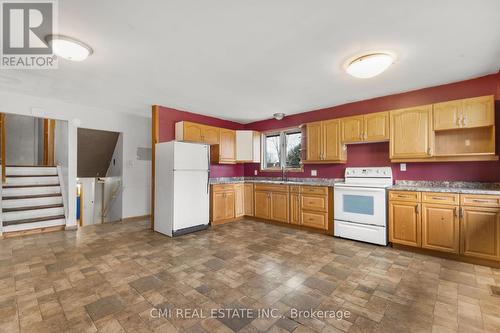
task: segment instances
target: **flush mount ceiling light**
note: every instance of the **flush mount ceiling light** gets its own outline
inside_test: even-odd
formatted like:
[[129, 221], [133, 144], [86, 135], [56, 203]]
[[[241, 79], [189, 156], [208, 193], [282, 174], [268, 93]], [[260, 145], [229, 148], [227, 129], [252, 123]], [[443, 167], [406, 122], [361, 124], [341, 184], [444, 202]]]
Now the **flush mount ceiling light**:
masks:
[[273, 116], [274, 119], [278, 120], [282, 120], [285, 116], [285, 114], [283, 113], [274, 113]]
[[357, 78], [371, 78], [376, 76], [380, 74], [386, 70], [393, 62], [394, 58], [391, 54], [385, 53], [372, 53], [370, 54], [364, 55], [356, 58], [348, 63], [346, 70], [347, 73]]
[[93, 53], [92, 48], [88, 45], [78, 40], [71, 37], [60, 35], [50, 35], [46, 37], [46, 41], [50, 44], [53, 50], [54, 54], [68, 60], [75, 61], [82, 61], [84, 60]]

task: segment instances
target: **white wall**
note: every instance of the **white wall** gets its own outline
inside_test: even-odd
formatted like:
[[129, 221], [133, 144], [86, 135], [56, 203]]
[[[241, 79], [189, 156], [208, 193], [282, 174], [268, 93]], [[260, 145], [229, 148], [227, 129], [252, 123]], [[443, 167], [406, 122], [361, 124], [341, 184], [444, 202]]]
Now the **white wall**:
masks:
[[[120, 132], [111, 161], [106, 174], [104, 189], [104, 209], [106, 210], [105, 215], [104, 222], [112, 222], [121, 220], [122, 216], [122, 200], [123, 202], [121, 183], [122, 183], [123, 165], [123, 134]], [[112, 198], [113, 194], [117, 195], [113, 198]]]
[[61, 169], [63, 184], [61, 187], [63, 191], [63, 196], [68, 200], [65, 200], [65, 204], [66, 216], [68, 216], [68, 208], [67, 203], [69, 202], [68, 193], [68, 186], [69, 182], [68, 175], [68, 169], [69, 165], [68, 156], [68, 121], [55, 120], [54, 139], [54, 158], [55, 164], [61, 167]]
[[68, 207], [69, 217], [67, 221], [67, 227], [76, 226], [76, 181], [77, 159], [77, 127], [114, 131], [123, 133], [123, 158], [124, 162], [123, 177], [123, 201], [122, 214], [123, 218], [150, 214], [150, 193], [151, 161], [142, 161], [136, 160], [136, 153], [137, 147], [151, 147], [151, 121], [149, 107], [145, 106], [143, 112], [144, 116], [131, 115], [112, 110], [108, 110], [67, 103], [55, 100], [0, 91], [0, 112], [28, 115], [68, 121], [68, 198]]
[[6, 157], [7, 165], [37, 165], [38, 161], [39, 135], [38, 119], [33, 117], [29, 117], [12, 114], [6, 114]]

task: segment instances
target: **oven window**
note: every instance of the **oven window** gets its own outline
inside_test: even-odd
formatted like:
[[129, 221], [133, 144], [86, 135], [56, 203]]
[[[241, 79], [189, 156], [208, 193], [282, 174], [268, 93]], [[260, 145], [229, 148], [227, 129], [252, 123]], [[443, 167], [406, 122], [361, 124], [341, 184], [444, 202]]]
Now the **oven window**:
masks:
[[344, 212], [348, 213], [352, 213], [370, 215], [374, 215], [374, 196], [350, 195], [343, 195], [343, 208]]

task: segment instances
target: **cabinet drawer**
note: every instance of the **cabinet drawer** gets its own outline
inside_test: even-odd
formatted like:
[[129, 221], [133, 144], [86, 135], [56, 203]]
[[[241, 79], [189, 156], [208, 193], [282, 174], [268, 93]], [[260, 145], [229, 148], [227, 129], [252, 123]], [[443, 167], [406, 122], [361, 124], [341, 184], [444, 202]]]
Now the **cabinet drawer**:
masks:
[[444, 193], [428, 192], [424, 192], [420, 195], [422, 195], [422, 202], [427, 203], [445, 204], [454, 205], [458, 205], [459, 203], [459, 195], [454, 193]]
[[327, 204], [328, 206], [327, 196], [318, 196], [302, 194], [301, 197], [301, 209], [305, 210], [309, 210], [321, 212], [327, 212]]
[[255, 190], [257, 191], [261, 191], [280, 192], [286, 192], [288, 191], [288, 187], [287, 185], [283, 185], [265, 184], [255, 184]]
[[235, 184], [216, 184], [211, 186], [213, 186], [213, 191], [216, 192], [232, 190], [234, 190], [234, 188]]
[[302, 194], [308, 194], [327, 195], [328, 193], [328, 187], [324, 186], [301, 186], [300, 189]]
[[290, 192], [293, 193], [299, 193], [300, 191], [300, 186], [296, 185], [292, 185], [291, 187], [290, 185]]
[[314, 212], [306, 211], [302, 211], [301, 213], [301, 217], [302, 225], [309, 227], [327, 230], [328, 228], [328, 214], [326, 213]]
[[392, 200], [403, 201], [420, 202], [421, 200], [421, 194], [420, 192], [402, 191], [390, 191], [389, 195], [389, 199]]
[[471, 206], [488, 207], [497, 208], [495, 207], [500, 207], [500, 196], [488, 195], [463, 194], [461, 195], [460, 196], [460, 204], [464, 206]]

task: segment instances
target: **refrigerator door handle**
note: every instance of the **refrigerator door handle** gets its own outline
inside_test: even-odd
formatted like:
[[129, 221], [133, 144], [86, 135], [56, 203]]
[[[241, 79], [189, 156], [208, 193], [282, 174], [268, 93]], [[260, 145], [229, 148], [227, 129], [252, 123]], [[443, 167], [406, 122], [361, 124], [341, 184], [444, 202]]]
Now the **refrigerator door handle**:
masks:
[[209, 147], [211, 146], [207, 146], [207, 162], [208, 166], [207, 171], [208, 169], [207, 176], [207, 194], [209, 194], [210, 185], [209, 181], [210, 177], [210, 151]]

